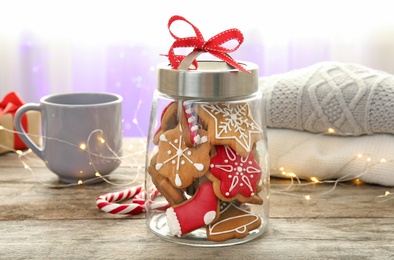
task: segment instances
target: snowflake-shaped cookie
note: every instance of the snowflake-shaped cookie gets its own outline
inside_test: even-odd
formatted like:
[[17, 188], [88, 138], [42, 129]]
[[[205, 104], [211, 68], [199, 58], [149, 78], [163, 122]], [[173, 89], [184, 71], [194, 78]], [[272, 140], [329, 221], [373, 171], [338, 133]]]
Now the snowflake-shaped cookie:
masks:
[[225, 103], [219, 104], [207, 104], [201, 105], [198, 111], [199, 115], [208, 125], [208, 133], [211, 143], [215, 145], [230, 145], [239, 155], [246, 156], [249, 154], [254, 143], [263, 138], [263, 130], [254, 120], [251, 115], [249, 105], [246, 103], [233, 104]]
[[155, 168], [161, 175], [169, 179], [172, 184], [173, 185], [178, 188], [186, 188], [192, 184], [194, 178], [198, 178], [206, 174], [209, 168], [210, 158], [210, 146], [206, 131], [201, 130], [201, 138], [198, 144], [191, 148], [186, 146], [180, 123], [176, 128], [167, 131], [160, 136], [160, 140], [158, 146], [158, 153]]
[[262, 171], [255, 159], [252, 151], [247, 157], [243, 157], [238, 154], [229, 146], [217, 146], [216, 148], [217, 154], [211, 159], [210, 172], [207, 176], [214, 184], [214, 189], [217, 196], [224, 201], [231, 201], [236, 199], [242, 202], [251, 202], [252, 200], [258, 203], [262, 202], [257, 193], [262, 189], [262, 179], [261, 181]]

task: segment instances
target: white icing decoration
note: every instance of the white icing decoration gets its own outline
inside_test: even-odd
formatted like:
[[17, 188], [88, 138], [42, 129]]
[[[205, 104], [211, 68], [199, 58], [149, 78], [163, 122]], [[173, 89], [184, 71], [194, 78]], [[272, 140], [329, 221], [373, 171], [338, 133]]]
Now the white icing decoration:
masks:
[[176, 186], [180, 187], [181, 185], [182, 187], [182, 182], [180, 178], [179, 174], [176, 174], [175, 181]]
[[162, 163], [157, 163], [155, 167], [156, 170], [160, 170], [163, 165]]
[[[239, 164], [236, 162], [237, 158], [234, 154], [233, 150], [228, 146], [224, 146], [227, 158], [229, 159], [223, 159], [226, 164], [220, 165], [222, 164], [211, 164], [209, 168], [216, 168], [228, 173], [234, 172], [235, 174], [234, 176], [229, 173], [228, 178], [232, 178], [232, 182], [230, 186], [229, 191], [224, 194], [228, 197], [232, 191], [238, 185], [241, 187], [246, 185], [254, 195], [253, 188], [251, 183], [250, 178], [254, 178], [254, 173], [259, 173], [262, 171], [252, 166], [242, 167], [243, 163]], [[250, 163], [253, 161], [248, 160], [249, 156], [247, 157], [241, 157], [241, 161]], [[260, 186], [263, 184], [261, 179], [258, 184]], [[234, 162], [234, 167], [232, 164], [228, 164], [230, 161]], [[250, 175], [246, 175], [246, 173]]]
[[195, 168], [200, 171], [202, 171], [204, 169], [204, 165], [200, 163], [194, 163]]
[[216, 217], [216, 212], [214, 211], [210, 211], [205, 214], [203, 220], [204, 218], [204, 222], [206, 226], [207, 225], [211, 223]]
[[166, 138], [165, 134], [161, 134], [163, 135], [160, 135], [160, 141], [162, 141], [167, 142], [167, 138]]
[[[220, 212], [221, 215], [230, 208], [230, 206], [234, 207], [243, 212], [245, 214], [242, 214], [232, 217], [227, 218], [220, 221], [215, 222], [213, 225], [209, 226], [209, 227], [208, 231], [211, 236], [225, 234], [235, 232], [239, 233], [243, 233], [247, 231], [247, 226], [251, 225], [260, 219], [261, 218], [257, 215], [253, 213], [247, 211], [233, 204], [229, 204], [227, 207]], [[233, 228], [231, 229], [214, 232], [213, 231], [215, 227], [229, 221], [229, 222], [233, 223], [238, 219], [240, 219], [244, 217], [253, 217], [253, 219], [248, 223], [237, 228]]]
[[[214, 119], [215, 125], [215, 139], [235, 139], [238, 144], [245, 149], [246, 152], [250, 152], [252, 144], [252, 134], [260, 134], [264, 132], [259, 125], [254, 121], [251, 115], [249, 107], [247, 103], [244, 103], [233, 106], [228, 105], [230, 104], [214, 105], [202, 105], [202, 108]], [[226, 136], [229, 132], [234, 132], [234, 136]], [[218, 121], [218, 116], [222, 116], [222, 120]]]

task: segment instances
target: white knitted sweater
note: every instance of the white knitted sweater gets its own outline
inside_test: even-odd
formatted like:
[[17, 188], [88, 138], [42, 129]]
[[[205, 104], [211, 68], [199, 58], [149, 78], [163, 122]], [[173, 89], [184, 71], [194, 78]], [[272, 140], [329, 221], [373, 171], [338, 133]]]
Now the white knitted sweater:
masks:
[[394, 133], [394, 76], [362, 66], [354, 64], [344, 64], [332, 62], [324, 62], [306, 68], [279, 75], [261, 78], [260, 83], [265, 95], [264, 101], [267, 126], [273, 128], [281, 128], [320, 133], [327, 132], [328, 127], [334, 129], [337, 135], [356, 135], [379, 133]]
[[[347, 180], [353, 178], [358, 178], [369, 183], [394, 186], [394, 120], [394, 76], [384, 72], [378, 71], [357, 64], [344, 64], [333, 62], [324, 62], [302, 69], [278, 75], [260, 78], [260, 85], [264, 93], [264, 108], [270, 158], [271, 176], [285, 177], [280, 169], [290, 172], [294, 172], [299, 178], [307, 178], [316, 177], [321, 180], [332, 179]], [[329, 128], [335, 129], [335, 134], [326, 135]]]

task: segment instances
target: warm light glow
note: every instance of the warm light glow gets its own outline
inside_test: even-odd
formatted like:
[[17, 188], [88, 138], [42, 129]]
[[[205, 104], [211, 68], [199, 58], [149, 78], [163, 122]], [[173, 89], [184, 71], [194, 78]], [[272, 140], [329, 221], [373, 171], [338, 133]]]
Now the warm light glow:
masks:
[[332, 128], [328, 128], [328, 133], [333, 134], [335, 133], [335, 130]]
[[101, 143], [105, 143], [105, 139], [101, 137], [98, 138]]
[[292, 172], [287, 175], [291, 177], [296, 177], [296, 174]]
[[0, 130], [3, 130], [4, 128], [4, 127], [0, 125]]
[[100, 177], [101, 177], [101, 175], [98, 171], [97, 173], [96, 171], [95, 176]]
[[318, 183], [320, 181], [315, 177], [311, 177], [311, 180], [314, 182]]
[[353, 181], [357, 184], [362, 184], [362, 181], [361, 180], [357, 178], [358, 179], [356, 179]]
[[85, 150], [86, 148], [86, 144], [82, 143], [83, 144], [79, 144], [81, 145], [79, 146], [81, 150]]
[[19, 156], [20, 155], [24, 153], [20, 150], [16, 150], [16, 152]]
[[303, 197], [307, 200], [310, 200], [311, 198], [311, 196], [310, 195], [306, 195]]
[[386, 161], [386, 159], [382, 158], [380, 161], [380, 163], [385, 163]]
[[84, 181], [80, 180], [78, 181], [78, 185], [80, 185], [84, 183], [82, 182]]
[[391, 194], [389, 193], [391, 192], [387, 191], [385, 192], [385, 196], [387, 196]]
[[358, 158], [362, 158], [363, 155], [362, 154], [358, 154], [357, 156]]

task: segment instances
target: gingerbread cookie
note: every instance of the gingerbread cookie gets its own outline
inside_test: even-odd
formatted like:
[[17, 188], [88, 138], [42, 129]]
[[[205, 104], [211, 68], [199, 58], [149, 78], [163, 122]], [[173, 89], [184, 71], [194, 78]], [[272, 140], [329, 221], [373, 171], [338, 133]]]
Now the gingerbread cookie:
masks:
[[160, 194], [163, 195], [171, 206], [178, 204], [186, 200], [183, 190], [177, 188], [173, 186], [169, 180], [158, 173], [158, 171], [151, 165], [155, 165], [156, 163], [157, 157], [157, 153], [152, 159], [150, 164], [148, 167], [148, 171], [151, 176], [152, 180]]
[[207, 225], [213, 222], [219, 217], [220, 205], [219, 201], [216, 197], [213, 190], [212, 184], [209, 180], [205, 182], [201, 183], [194, 196], [190, 199], [179, 205], [168, 208], [166, 212], [168, 228], [173, 236], [180, 236]]
[[216, 146], [216, 152], [213, 152], [214, 155], [211, 160], [210, 166], [210, 170], [206, 175], [213, 183], [214, 190], [219, 199], [229, 202], [235, 200], [257, 204], [262, 204], [263, 202], [262, 198], [257, 193], [262, 190], [262, 170], [254, 157], [254, 153], [250, 152], [247, 157], [243, 157], [238, 154], [229, 146], [220, 146]]
[[166, 106], [162, 112], [161, 117], [161, 124], [160, 126], [155, 133], [153, 139], [153, 143], [157, 145], [159, 141], [160, 135], [164, 133], [166, 131], [172, 129], [176, 127], [178, 123], [178, 115], [177, 117], [178, 106], [177, 102], [173, 101]]
[[169, 179], [173, 186], [179, 188], [185, 188], [191, 185], [194, 179], [205, 175], [209, 168], [210, 160], [210, 156], [209, 152], [211, 147], [205, 130], [201, 130], [201, 138], [199, 144], [191, 148], [186, 146], [184, 139], [184, 135], [181, 124], [180, 122], [177, 127], [162, 134], [159, 139], [157, 160], [154, 166], [157, 171], [163, 176]]
[[218, 242], [227, 240], [235, 238], [240, 239], [246, 237], [249, 233], [251, 231], [260, 227], [262, 221], [259, 216], [246, 210], [239, 206], [232, 203], [225, 203], [220, 211], [220, 217], [214, 222], [210, 224], [206, 227], [207, 239]]
[[210, 142], [214, 145], [230, 145], [239, 155], [246, 157], [250, 153], [255, 142], [263, 138], [263, 129], [256, 123], [252, 117], [248, 103], [238, 103], [234, 104], [224, 103], [219, 103], [217, 104], [205, 104], [201, 105], [196, 108], [199, 117], [205, 121], [208, 127], [208, 134], [210, 138]]

